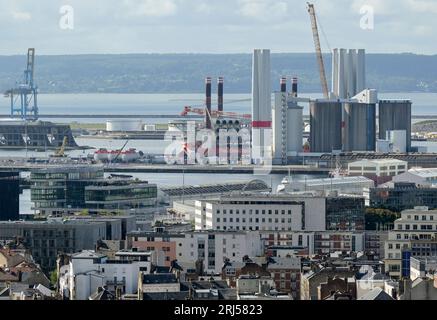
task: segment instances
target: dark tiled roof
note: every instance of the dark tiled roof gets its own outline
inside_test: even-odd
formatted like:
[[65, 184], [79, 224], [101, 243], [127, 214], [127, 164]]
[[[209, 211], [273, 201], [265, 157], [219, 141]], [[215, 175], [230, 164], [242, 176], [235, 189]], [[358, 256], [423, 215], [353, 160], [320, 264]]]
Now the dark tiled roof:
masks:
[[143, 300], [187, 300], [189, 294], [188, 290], [183, 292], [178, 292], [158, 293], [143, 293]]
[[169, 283], [178, 283], [178, 281], [175, 275], [173, 274], [165, 273], [167, 274], [144, 274], [143, 277], [143, 284], [150, 284]]

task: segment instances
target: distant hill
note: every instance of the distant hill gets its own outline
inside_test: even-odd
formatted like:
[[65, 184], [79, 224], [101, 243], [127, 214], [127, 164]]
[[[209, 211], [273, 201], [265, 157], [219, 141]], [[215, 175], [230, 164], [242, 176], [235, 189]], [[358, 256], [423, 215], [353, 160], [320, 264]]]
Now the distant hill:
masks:
[[[229, 93], [246, 93], [251, 91], [251, 54], [126, 54], [124, 55], [83, 55], [37, 56], [35, 76], [41, 93], [198, 93], [204, 91], [203, 78], [208, 75], [215, 77], [225, 76], [225, 91]], [[429, 56], [410, 54], [368, 54], [366, 58], [367, 68], [367, 86], [386, 92], [437, 92], [437, 55]], [[297, 75], [300, 80], [300, 92], [320, 92], [320, 85], [315, 55], [308, 53], [272, 54], [272, 88], [278, 88], [278, 80], [281, 75]], [[0, 90], [9, 89], [22, 74], [25, 64], [25, 56], [0, 56]], [[327, 75], [331, 74], [330, 55], [325, 55], [325, 60]]]

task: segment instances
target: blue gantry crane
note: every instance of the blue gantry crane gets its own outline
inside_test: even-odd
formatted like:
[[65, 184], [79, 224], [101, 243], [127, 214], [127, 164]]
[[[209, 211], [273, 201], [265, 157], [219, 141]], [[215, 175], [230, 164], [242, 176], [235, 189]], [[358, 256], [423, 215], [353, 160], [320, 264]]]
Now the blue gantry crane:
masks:
[[38, 89], [34, 82], [35, 48], [29, 48], [27, 56], [27, 67], [24, 73], [23, 79], [21, 83], [17, 83], [16, 87], [5, 92], [5, 97], [10, 97], [11, 118], [20, 118], [24, 120], [36, 121], [38, 118], [38, 108], [37, 91]]

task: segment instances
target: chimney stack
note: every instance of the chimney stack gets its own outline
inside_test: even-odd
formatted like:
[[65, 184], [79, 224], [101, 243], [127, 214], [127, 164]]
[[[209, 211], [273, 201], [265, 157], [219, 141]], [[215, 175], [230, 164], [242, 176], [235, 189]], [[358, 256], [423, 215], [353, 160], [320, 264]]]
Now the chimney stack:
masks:
[[298, 95], [298, 79], [297, 77], [293, 77], [292, 80], [292, 95], [293, 97], [297, 97]]
[[206, 99], [205, 103], [206, 105], [205, 120], [205, 124], [207, 129], [211, 129], [212, 128], [211, 121], [211, 77], [206, 77], [205, 81], [206, 87]]
[[286, 80], [287, 82], [286, 76], [285, 78], [284, 76], [280, 78], [280, 91], [283, 93], [287, 92], [286, 91]]
[[224, 83], [224, 79], [223, 77], [219, 77], [218, 80], [218, 111], [221, 112], [223, 111], [223, 104], [224, 98], [223, 100]]

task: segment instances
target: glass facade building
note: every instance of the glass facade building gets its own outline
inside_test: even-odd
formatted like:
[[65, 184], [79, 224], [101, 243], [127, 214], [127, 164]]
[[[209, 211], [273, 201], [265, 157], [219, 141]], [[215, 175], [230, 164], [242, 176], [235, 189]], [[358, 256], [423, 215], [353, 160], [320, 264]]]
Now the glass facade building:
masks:
[[119, 180], [115, 179], [96, 183], [91, 186], [85, 187], [85, 199], [86, 207], [92, 211], [93, 209], [102, 210], [113, 210], [136, 209], [153, 206], [156, 204], [157, 194], [157, 186], [152, 184], [145, 183], [141, 181], [129, 180]]
[[19, 185], [19, 172], [8, 172], [0, 172], [0, 221], [12, 221], [19, 220], [19, 196], [20, 192]]
[[365, 200], [361, 197], [330, 197], [326, 199], [326, 230], [357, 231], [361, 231], [365, 229]]
[[407, 209], [411, 209], [417, 206], [425, 206], [431, 209], [437, 208], [437, 188], [431, 187], [419, 187], [414, 183], [394, 183], [392, 187], [371, 188], [369, 191], [369, 207], [387, 209], [396, 212], [400, 212]]
[[59, 167], [33, 170], [30, 175], [31, 185], [31, 201], [33, 202], [35, 211], [36, 209], [41, 214], [54, 214], [63, 213], [66, 209], [85, 208], [85, 187], [92, 184], [97, 181], [103, 179], [104, 176], [103, 167], [81, 166], [73, 167]]
[[71, 213], [86, 210], [92, 213], [104, 210], [114, 212], [118, 210], [137, 209], [155, 205], [157, 196], [157, 186], [146, 182], [134, 180], [129, 177], [112, 178], [104, 178], [103, 166], [77, 166], [60, 168], [62, 167], [33, 170], [30, 177], [31, 181], [31, 200], [34, 204], [33, 209], [44, 215], [61, 215], [65, 213]]

